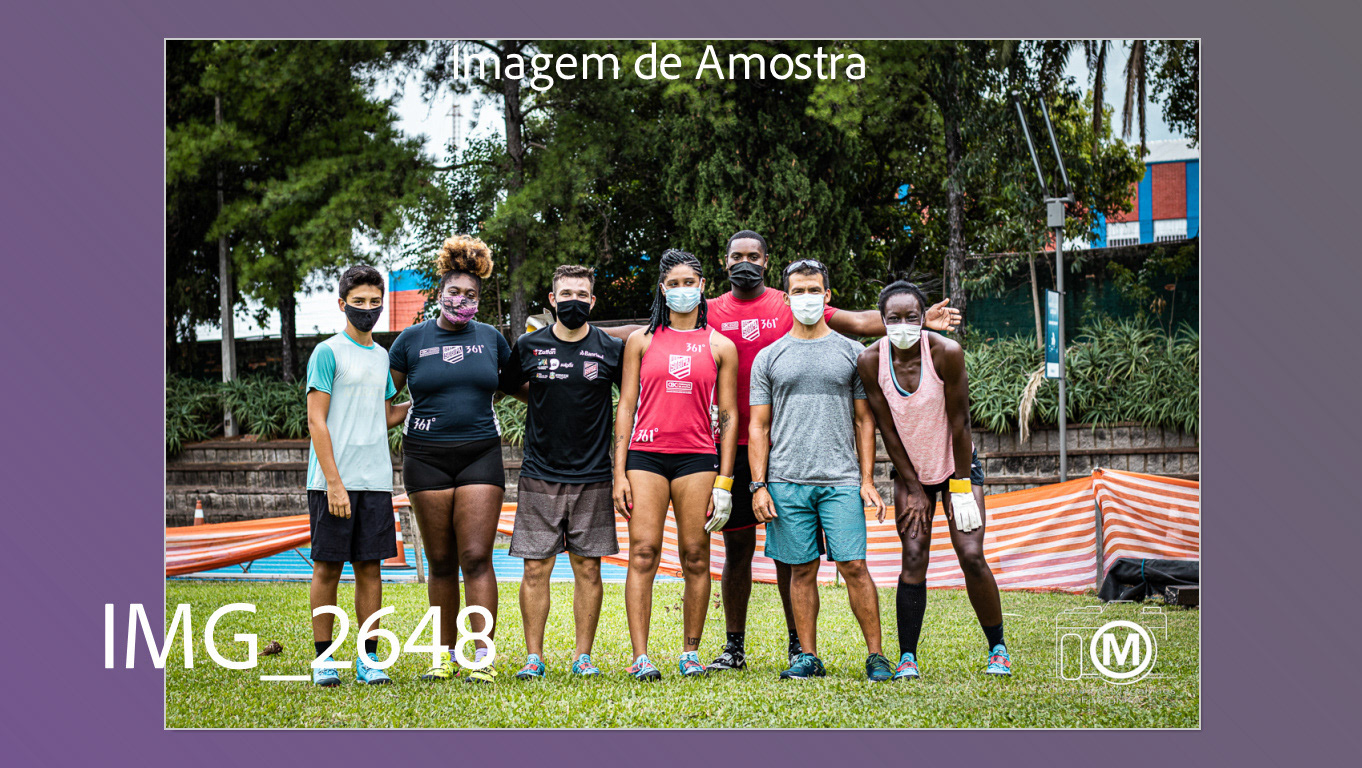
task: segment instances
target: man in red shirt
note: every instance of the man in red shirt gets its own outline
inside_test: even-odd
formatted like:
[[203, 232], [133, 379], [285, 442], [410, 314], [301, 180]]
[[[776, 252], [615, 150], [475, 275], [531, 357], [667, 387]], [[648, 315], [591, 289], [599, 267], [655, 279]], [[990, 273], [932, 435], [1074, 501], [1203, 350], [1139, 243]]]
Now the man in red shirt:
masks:
[[[745, 230], [733, 234], [728, 243], [725, 265], [733, 290], [708, 302], [708, 324], [736, 344], [738, 351], [738, 449], [732, 492], [732, 510], [727, 519], [713, 518], [707, 528], [724, 532], [725, 562], [721, 585], [728, 637], [723, 653], [707, 667], [713, 671], [745, 668], [745, 624], [752, 583], [751, 566], [755, 549], [757, 520], [752, 509], [751, 477], [746, 451], [749, 416], [750, 371], [757, 353], [791, 331], [794, 316], [784, 300], [784, 291], [764, 285], [764, 276], [768, 261], [766, 240], [756, 232]], [[852, 338], [884, 335], [882, 316], [875, 310], [857, 312], [825, 307], [825, 321], [834, 331]], [[776, 562], [777, 580], [789, 635], [789, 653], [792, 658], [802, 651], [795, 629], [790, 601], [790, 566]], [[937, 330], [947, 330], [958, 324], [959, 311], [946, 306], [948, 299], [929, 308], [924, 326]]]

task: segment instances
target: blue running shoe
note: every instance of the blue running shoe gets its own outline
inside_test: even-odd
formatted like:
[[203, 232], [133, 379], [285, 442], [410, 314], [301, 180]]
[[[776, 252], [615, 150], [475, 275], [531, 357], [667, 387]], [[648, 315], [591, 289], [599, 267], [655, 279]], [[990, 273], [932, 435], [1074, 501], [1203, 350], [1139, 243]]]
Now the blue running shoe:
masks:
[[680, 655], [678, 664], [680, 673], [685, 677], [694, 677], [705, 676], [708, 671], [699, 660], [697, 651], [691, 651], [689, 652], [684, 652]]
[[356, 679], [357, 683], [373, 685], [388, 684], [392, 682], [390, 678], [383, 670], [370, 666], [368, 662], [378, 662], [378, 657], [373, 652], [359, 656], [356, 663]]
[[991, 650], [985, 673], [994, 675], [1005, 676], [1012, 675], [1010, 656], [1005, 646], [1001, 643], [994, 646]]
[[526, 662], [519, 672], [516, 673], [515, 677], [522, 680], [541, 679], [545, 678], [546, 668], [538, 654], [528, 654]]
[[571, 669], [571, 673], [576, 676], [589, 677], [596, 676], [601, 674], [601, 670], [595, 666], [589, 654], [581, 654], [573, 663]]
[[625, 670], [637, 680], [644, 681], [653, 681], [660, 680], [662, 676], [660, 672], [652, 663], [646, 655], [641, 655], [634, 661], [636, 662]]
[[[342, 683], [336, 668], [326, 668], [312, 667], [312, 680], [315, 685], [326, 687], [333, 687], [338, 686]], [[331, 656], [327, 656], [324, 661], [330, 662], [335, 660]]]
[[823, 677], [827, 675], [824, 666], [820, 659], [812, 654], [802, 652], [794, 661], [789, 668], [780, 673], [780, 679], [807, 679], [813, 677]]
[[906, 652], [901, 655], [898, 667], [894, 670], [893, 680], [910, 679], [917, 679], [921, 677], [915, 658], [914, 654], [910, 652]]
[[876, 653], [869, 655], [865, 665], [867, 677], [871, 682], [885, 682], [891, 680], [894, 672], [894, 669], [887, 658], [880, 654]]

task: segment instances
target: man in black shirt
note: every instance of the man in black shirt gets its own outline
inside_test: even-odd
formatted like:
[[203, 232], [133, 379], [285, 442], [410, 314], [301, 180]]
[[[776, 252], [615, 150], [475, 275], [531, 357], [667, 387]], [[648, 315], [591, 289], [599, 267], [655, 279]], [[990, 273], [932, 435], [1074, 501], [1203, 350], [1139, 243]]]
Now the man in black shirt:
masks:
[[612, 499], [612, 459], [609, 442], [613, 425], [612, 388], [620, 382], [623, 341], [586, 322], [594, 301], [594, 272], [585, 266], [565, 265], [555, 271], [550, 299], [557, 320], [552, 325], [519, 337], [501, 374], [501, 390], [528, 402], [522, 469], [519, 478], [517, 511], [509, 554], [525, 559], [519, 598], [527, 646], [527, 662], [516, 677], [535, 680], [544, 676], [543, 637], [550, 606], [549, 581], [558, 553], [568, 552], [574, 574], [574, 613], [577, 640], [570, 672], [587, 677], [600, 673], [589, 657], [603, 601], [599, 558], [619, 552]]

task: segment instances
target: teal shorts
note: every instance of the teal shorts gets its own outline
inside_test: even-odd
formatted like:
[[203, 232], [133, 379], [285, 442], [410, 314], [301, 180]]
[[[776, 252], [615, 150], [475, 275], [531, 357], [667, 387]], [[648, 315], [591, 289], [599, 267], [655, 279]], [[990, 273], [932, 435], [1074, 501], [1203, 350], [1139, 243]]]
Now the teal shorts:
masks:
[[766, 524], [765, 555], [777, 561], [789, 564], [802, 564], [817, 560], [825, 551], [832, 562], [865, 560], [867, 550], [867, 529], [859, 486], [820, 486], [773, 482], [768, 485], [778, 517]]

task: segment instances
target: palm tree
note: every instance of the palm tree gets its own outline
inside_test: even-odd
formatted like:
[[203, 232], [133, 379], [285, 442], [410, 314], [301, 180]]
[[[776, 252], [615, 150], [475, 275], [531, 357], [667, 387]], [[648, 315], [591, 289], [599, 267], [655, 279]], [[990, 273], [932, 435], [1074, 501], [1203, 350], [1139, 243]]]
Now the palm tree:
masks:
[[1123, 111], [1122, 137], [1128, 140], [1131, 136], [1133, 112], [1137, 111], [1138, 117], [1141, 157], [1147, 154], [1146, 100], [1147, 92], [1147, 40], [1132, 40], [1125, 67], [1126, 88]]

